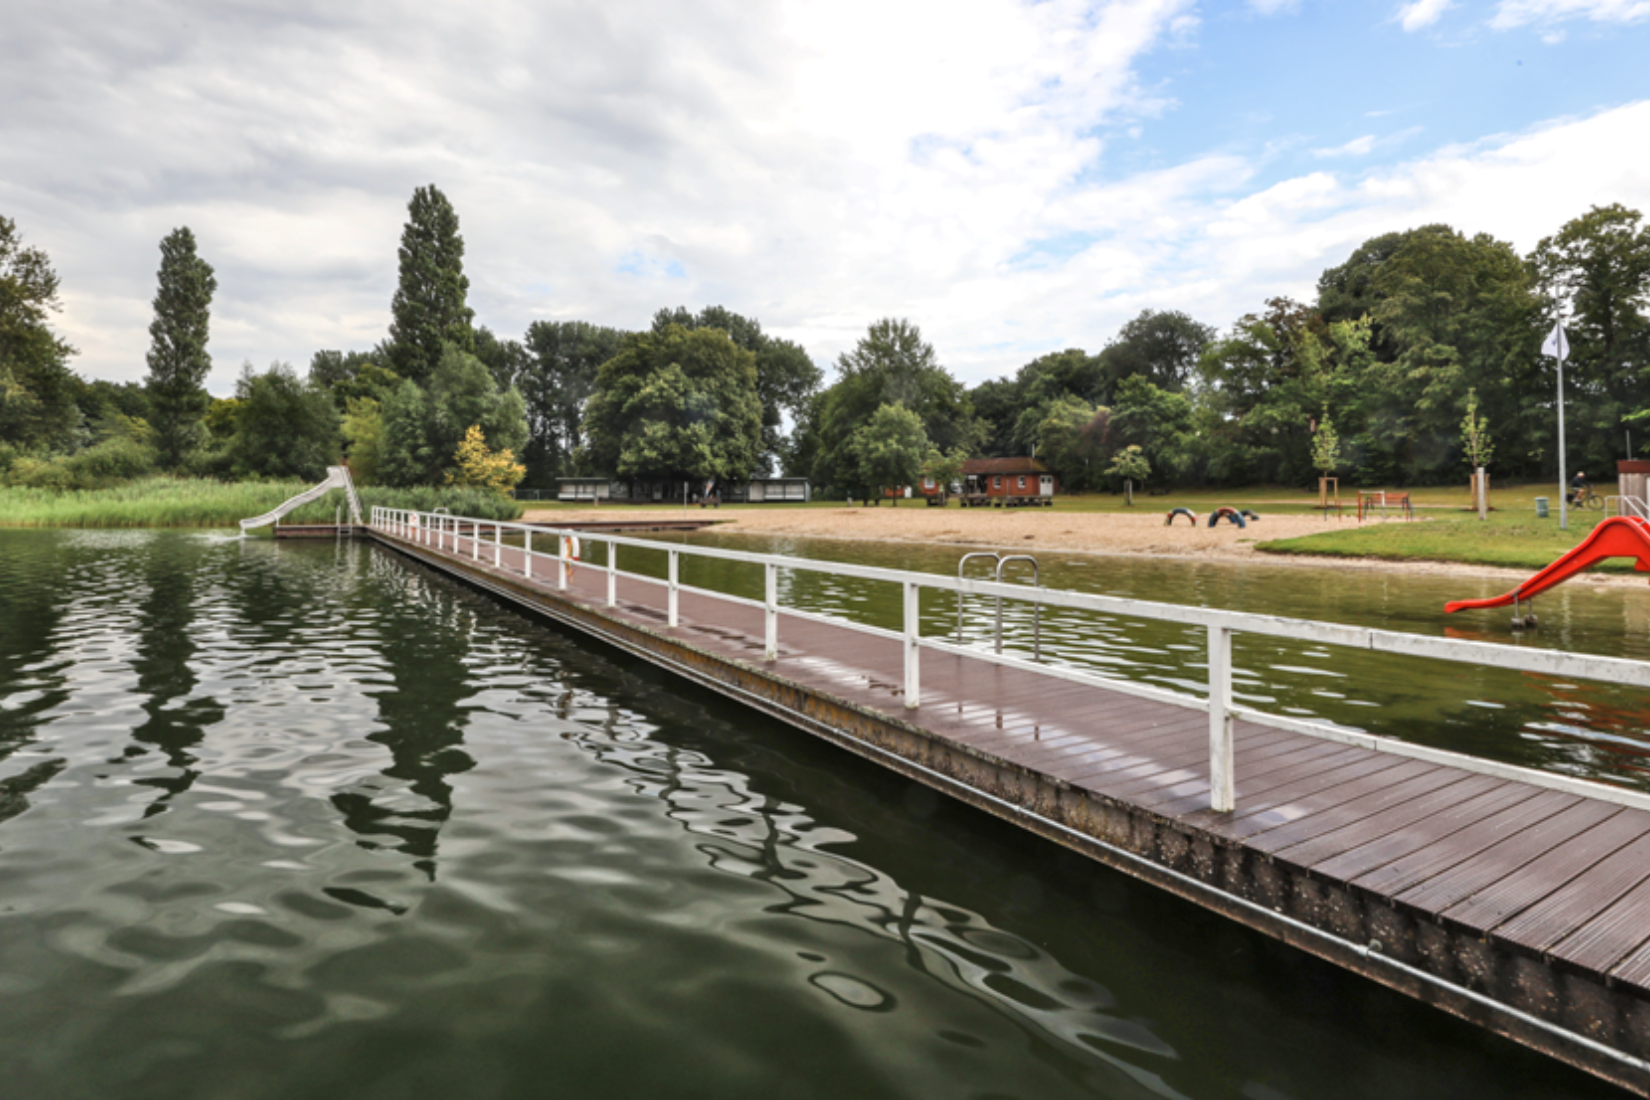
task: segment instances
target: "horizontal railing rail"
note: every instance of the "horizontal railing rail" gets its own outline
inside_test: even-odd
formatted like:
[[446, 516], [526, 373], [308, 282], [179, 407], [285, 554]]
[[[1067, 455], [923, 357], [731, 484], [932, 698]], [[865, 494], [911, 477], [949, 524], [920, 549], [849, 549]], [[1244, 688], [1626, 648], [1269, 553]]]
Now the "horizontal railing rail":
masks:
[[[1284, 730], [1650, 810], [1650, 793], [1499, 762], [1384, 737], [1323, 720], [1285, 717], [1237, 703], [1233, 697], [1232, 637], [1245, 634], [1618, 685], [1650, 687], [1650, 662], [1420, 635], [1311, 620], [1198, 607], [821, 560], [647, 540], [617, 534], [374, 507], [370, 526], [387, 534], [460, 555], [502, 567], [505, 535], [521, 537], [525, 577], [552, 580], [566, 590], [569, 568], [591, 569], [606, 577], [606, 606], [615, 607], [618, 577], [665, 587], [667, 626], [677, 627], [682, 591], [764, 610], [766, 659], [777, 660], [779, 615], [826, 622], [902, 642], [904, 654], [904, 706], [920, 708], [920, 650], [950, 653], [1201, 711], [1209, 714], [1211, 808], [1222, 813], [1235, 809], [1234, 723], [1238, 718]], [[1207, 692], [1201, 697], [1069, 666], [1051, 664], [921, 634], [920, 595], [923, 590], [992, 597], [1032, 604], [1036, 614], [1044, 607], [1078, 610], [1203, 628], [1207, 639]], [[823, 613], [779, 606], [777, 577], [780, 568], [901, 585], [903, 630], [891, 630]], [[679, 583], [681, 556], [758, 565], [765, 571], [763, 601]], [[667, 556], [664, 579], [617, 569], [618, 551], [626, 547]], [[571, 539], [606, 547], [606, 561], [599, 565], [570, 560]], [[538, 560], [556, 572], [539, 574]]]

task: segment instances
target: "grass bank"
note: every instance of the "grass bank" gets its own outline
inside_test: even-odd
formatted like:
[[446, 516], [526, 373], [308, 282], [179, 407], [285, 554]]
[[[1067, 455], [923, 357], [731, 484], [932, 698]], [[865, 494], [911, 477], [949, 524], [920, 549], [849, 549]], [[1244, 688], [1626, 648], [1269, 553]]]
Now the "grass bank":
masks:
[[[1428, 561], [1539, 570], [1579, 543], [1603, 517], [1601, 513], [1571, 511], [1568, 532], [1560, 529], [1556, 508], [1548, 519], [1537, 519], [1533, 509], [1493, 512], [1485, 522], [1470, 514], [1442, 514], [1422, 517], [1412, 522], [1396, 519], [1313, 535], [1258, 543], [1256, 549], [1264, 553], [1386, 559], [1396, 561]], [[1631, 561], [1610, 561], [1598, 567], [1609, 572], [1632, 572]]]
[[[108, 528], [127, 527], [234, 527], [243, 519], [262, 514], [311, 486], [303, 482], [254, 482], [226, 483], [201, 479], [153, 477], [115, 488], [72, 491], [0, 487], [0, 526]], [[359, 493], [365, 510], [377, 506], [429, 509], [445, 507], [456, 513], [488, 519], [516, 519], [521, 513], [522, 505], [479, 490], [463, 489], [361, 487]], [[331, 523], [343, 498], [335, 492], [290, 514], [283, 522]]]

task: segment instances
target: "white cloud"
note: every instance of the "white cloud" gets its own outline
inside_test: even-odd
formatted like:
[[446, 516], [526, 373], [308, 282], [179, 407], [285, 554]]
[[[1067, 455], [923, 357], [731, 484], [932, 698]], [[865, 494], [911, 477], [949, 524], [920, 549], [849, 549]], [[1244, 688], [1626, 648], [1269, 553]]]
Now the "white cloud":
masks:
[[1424, 28], [1437, 22], [1447, 8], [1451, 7], [1451, 0], [1415, 0], [1402, 5], [1397, 14], [1397, 18], [1404, 31], [1413, 32]]
[[1319, 158], [1357, 157], [1367, 156], [1376, 147], [1377, 141], [1375, 135], [1364, 135], [1340, 146], [1313, 150], [1313, 156]]
[[1604, 23], [1630, 23], [1650, 19], [1650, 3], [1645, 0], [1501, 0], [1489, 25], [1498, 29], [1509, 29], [1534, 23], [1547, 23], [1575, 19], [1583, 19]]
[[[478, 320], [516, 337], [535, 318], [570, 318], [638, 328], [661, 306], [726, 304], [830, 360], [885, 314], [916, 320], [952, 368], [969, 381], [1010, 371], [1042, 349], [1101, 345], [1140, 308], [1177, 308], [1222, 325], [1278, 293], [1309, 294], [1318, 274], [1372, 234], [1441, 220], [1529, 245], [1596, 201], [1650, 206], [1650, 182], [1631, 151], [1650, 130], [1650, 105], [1637, 104], [1361, 174], [1327, 169], [1278, 180], [1274, 165], [1297, 152], [1205, 155], [1148, 171], [1123, 172], [1107, 147], [1162, 109], [1135, 82], [1140, 57], [1170, 42], [1190, 0], [1117, 0], [1093, 11], [1083, 0], [960, 0], [942, 21], [920, 0], [799, 0], [767, 7], [719, 0], [600, 7], [573, 0], [510, 0], [479, 9], [412, 6], [360, 15], [312, 0], [251, 9], [201, 5], [184, 20], [158, 1], [112, 0], [73, 19], [21, 1], [1, 46], [0, 209], [53, 258], [64, 281], [63, 333], [84, 351], [76, 367], [99, 377], [141, 378], [159, 239], [188, 223], [220, 275], [213, 329], [214, 389], [226, 389], [243, 359], [305, 362], [317, 347], [367, 348], [385, 335], [404, 205], [415, 185], [439, 183], [461, 214]], [[1350, 157], [1398, 140], [1398, 135], [1340, 147]]]

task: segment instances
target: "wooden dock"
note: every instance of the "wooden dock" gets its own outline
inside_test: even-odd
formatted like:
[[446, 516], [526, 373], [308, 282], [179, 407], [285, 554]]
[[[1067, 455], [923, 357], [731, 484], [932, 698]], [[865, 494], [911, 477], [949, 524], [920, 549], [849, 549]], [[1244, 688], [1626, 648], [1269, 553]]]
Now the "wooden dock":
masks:
[[1100, 860], [1332, 961], [1639, 1092], [1650, 1094], [1650, 818], [1642, 797], [1547, 784], [1381, 751], [1240, 719], [1234, 723], [1236, 810], [1211, 810], [1209, 715], [1152, 698], [997, 663], [984, 653], [920, 651], [921, 706], [907, 707], [909, 647], [896, 638], [781, 608], [774, 657], [767, 608], [580, 564], [561, 591], [555, 558], [535, 557], [528, 579], [521, 547], [474, 541], [475, 528], [451, 532], [443, 550], [427, 543], [428, 534], [381, 524], [368, 533], [387, 547], [678, 673]]

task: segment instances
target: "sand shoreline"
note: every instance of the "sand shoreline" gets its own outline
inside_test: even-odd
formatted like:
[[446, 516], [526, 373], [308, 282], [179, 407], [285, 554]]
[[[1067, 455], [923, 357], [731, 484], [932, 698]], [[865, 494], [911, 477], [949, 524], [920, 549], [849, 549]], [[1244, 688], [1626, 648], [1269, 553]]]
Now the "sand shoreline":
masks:
[[[1069, 513], [1041, 510], [986, 510], [841, 507], [837, 508], [773, 509], [743, 508], [709, 512], [699, 509], [629, 507], [582, 510], [529, 510], [526, 518], [534, 522], [561, 523], [665, 516], [716, 519], [718, 530], [730, 533], [977, 548], [1055, 551], [1103, 557], [1146, 556], [1154, 559], [1417, 575], [1524, 579], [1531, 570], [1456, 563], [1264, 553], [1253, 549], [1257, 541], [1298, 537], [1357, 524], [1355, 520], [1314, 515], [1266, 514], [1243, 530], [1224, 522], [1211, 530], [1201, 519], [1196, 527], [1187, 527], [1183, 518], [1166, 527], [1163, 513]], [[1643, 578], [1595, 573], [1576, 578], [1575, 584], [1644, 586]]]

